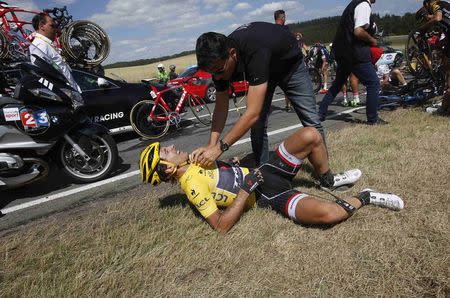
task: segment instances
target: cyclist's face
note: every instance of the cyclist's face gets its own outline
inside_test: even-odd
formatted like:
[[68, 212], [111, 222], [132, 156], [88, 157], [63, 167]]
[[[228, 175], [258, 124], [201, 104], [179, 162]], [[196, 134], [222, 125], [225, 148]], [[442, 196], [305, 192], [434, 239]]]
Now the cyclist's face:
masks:
[[178, 164], [184, 161], [188, 158], [188, 154], [187, 152], [183, 152], [179, 150], [174, 146], [176, 145], [172, 145], [168, 146], [160, 147], [160, 151], [159, 154], [161, 159], [177, 164]]

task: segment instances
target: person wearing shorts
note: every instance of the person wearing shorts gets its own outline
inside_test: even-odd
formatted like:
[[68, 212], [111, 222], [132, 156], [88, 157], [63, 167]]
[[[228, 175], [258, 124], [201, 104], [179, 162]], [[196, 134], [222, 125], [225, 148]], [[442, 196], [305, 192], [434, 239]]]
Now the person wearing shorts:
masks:
[[293, 188], [292, 181], [298, 172], [303, 161], [308, 159], [319, 175], [320, 185], [327, 185], [329, 189], [345, 185], [352, 185], [358, 181], [361, 176], [361, 171], [356, 169], [347, 171], [341, 174], [333, 174], [330, 170], [328, 162], [326, 149], [321, 136], [317, 129], [303, 126], [279, 145], [276, 151], [271, 153], [269, 161], [254, 169], [250, 169], [233, 164], [217, 161], [212, 168], [203, 168], [192, 163], [188, 153], [178, 150], [174, 145], [161, 147], [159, 142], [151, 144], [142, 151], [139, 164], [142, 180], [153, 185], [158, 185], [161, 181], [168, 182], [178, 182], [186, 195], [189, 201], [198, 211], [213, 229], [222, 233], [229, 231], [238, 221], [245, 210], [257, 206], [270, 208], [300, 224], [313, 225], [331, 225], [336, 224], [347, 219], [363, 206], [371, 204], [396, 210], [401, 210], [404, 204], [401, 198], [395, 195], [379, 193], [369, 189], [365, 189], [358, 194], [344, 199], [338, 198], [333, 202], [322, 200]]

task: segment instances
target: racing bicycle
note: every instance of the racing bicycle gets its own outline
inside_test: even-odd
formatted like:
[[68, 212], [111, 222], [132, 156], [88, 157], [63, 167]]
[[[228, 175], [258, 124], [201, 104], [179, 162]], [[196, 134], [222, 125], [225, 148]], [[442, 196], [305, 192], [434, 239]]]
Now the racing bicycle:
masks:
[[[132, 108], [130, 114], [130, 121], [133, 128], [139, 135], [146, 139], [153, 139], [162, 137], [168, 132], [170, 125], [174, 125], [178, 128], [180, 125], [184, 108], [187, 103], [195, 117], [198, 121], [204, 125], [209, 125], [212, 121], [212, 115], [210, 110], [204, 100], [190, 91], [188, 86], [195, 83], [199, 78], [191, 77], [187, 79], [165, 87], [158, 91], [155, 85], [148, 85], [151, 89], [150, 94], [153, 100], [143, 100], [135, 104]], [[162, 96], [170, 93], [181, 94], [175, 104], [170, 103], [166, 95], [166, 101]]]
[[66, 58], [68, 63], [72, 66], [85, 67], [94, 70], [106, 59], [109, 53], [110, 47], [109, 39], [106, 33], [101, 27], [94, 23], [89, 21], [73, 21], [72, 16], [68, 12], [66, 6], [62, 8], [44, 9], [43, 11], [33, 10], [29, 10], [8, 4], [0, 0], [0, 58], [9, 61], [22, 61], [28, 54], [30, 44], [34, 37], [31, 19], [34, 15], [44, 12], [53, 18], [58, 27], [56, 36], [54, 41], [57, 47], [62, 50], [61, 54]]

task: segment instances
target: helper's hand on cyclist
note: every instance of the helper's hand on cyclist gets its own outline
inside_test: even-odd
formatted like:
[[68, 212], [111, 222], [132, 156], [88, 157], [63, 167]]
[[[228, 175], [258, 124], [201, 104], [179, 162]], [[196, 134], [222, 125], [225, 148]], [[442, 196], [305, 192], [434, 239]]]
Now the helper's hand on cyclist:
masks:
[[262, 174], [259, 169], [255, 169], [251, 172], [249, 173], [245, 176], [242, 186], [241, 184], [241, 189], [250, 194], [260, 185], [264, 184], [264, 180]]
[[206, 147], [202, 147], [198, 148], [192, 152], [192, 158], [195, 164], [199, 165], [202, 167], [209, 167], [213, 165], [215, 161], [219, 158], [222, 153], [218, 144], [214, 145], [211, 145]]

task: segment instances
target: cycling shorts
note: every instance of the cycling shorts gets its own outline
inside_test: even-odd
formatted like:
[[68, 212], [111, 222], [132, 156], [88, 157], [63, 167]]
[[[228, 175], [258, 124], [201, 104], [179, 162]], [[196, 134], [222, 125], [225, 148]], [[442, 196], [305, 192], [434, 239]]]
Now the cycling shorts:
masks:
[[259, 167], [264, 179], [264, 183], [255, 190], [258, 207], [270, 208], [286, 217], [296, 221], [298, 221], [295, 215], [295, 212], [298, 202], [309, 195], [301, 193], [300, 191], [293, 189], [291, 182], [298, 172], [300, 168], [302, 161], [297, 159], [286, 151], [282, 143], [275, 152], [271, 154], [269, 162], [264, 164]]

